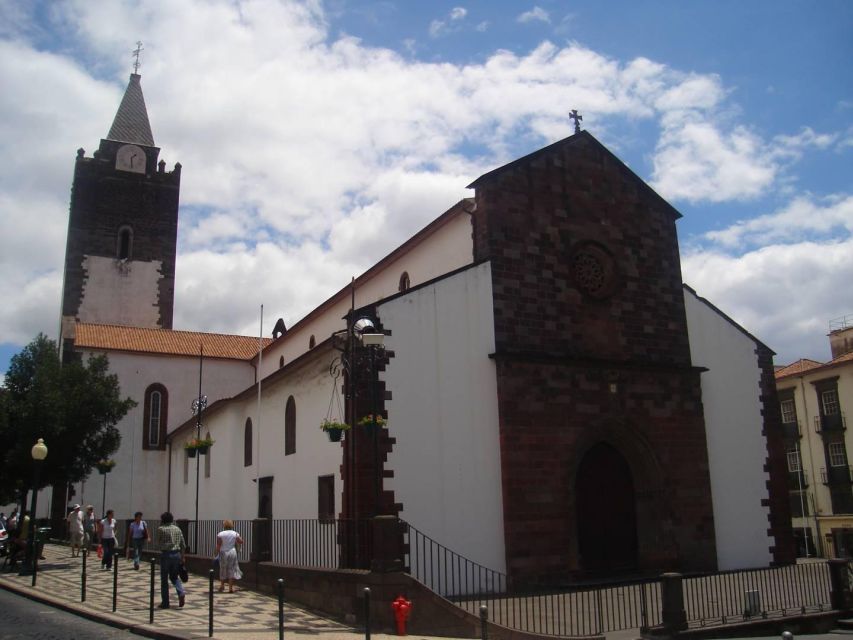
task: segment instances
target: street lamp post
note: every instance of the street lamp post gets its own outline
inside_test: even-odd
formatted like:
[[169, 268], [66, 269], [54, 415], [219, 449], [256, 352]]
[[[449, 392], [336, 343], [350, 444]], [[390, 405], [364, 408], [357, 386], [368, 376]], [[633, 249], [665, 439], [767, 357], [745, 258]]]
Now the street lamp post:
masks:
[[33, 461], [33, 479], [32, 494], [30, 512], [30, 520], [27, 550], [25, 565], [21, 573], [36, 572], [36, 567], [35, 558], [36, 516], [38, 488], [42, 463], [48, 455], [48, 449], [40, 437], [37, 442], [31, 449], [31, 454]]
[[[199, 377], [198, 397], [192, 401], [191, 407], [193, 414], [197, 416], [196, 425], [197, 429], [196, 438], [197, 442], [201, 439], [202, 417], [203, 411], [206, 407], [207, 403], [207, 396], [202, 395], [203, 348], [200, 344]], [[199, 508], [200, 463], [201, 455], [197, 455], [196, 476], [195, 509], [195, 524], [193, 552], [198, 553]]]

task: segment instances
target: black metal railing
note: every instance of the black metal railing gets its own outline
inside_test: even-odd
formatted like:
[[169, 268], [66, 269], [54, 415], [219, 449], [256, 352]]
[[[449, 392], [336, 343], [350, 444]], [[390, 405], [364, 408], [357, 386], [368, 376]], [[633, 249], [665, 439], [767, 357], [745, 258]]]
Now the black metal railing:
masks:
[[[216, 544], [217, 534], [223, 530], [223, 520], [201, 520], [197, 522], [190, 520], [187, 524], [187, 530], [186, 541], [191, 551], [196, 555], [212, 557], [216, 554]], [[253, 533], [252, 520], [233, 520], [234, 529], [244, 541], [243, 545], [237, 546], [238, 560], [242, 562], [249, 562], [253, 540]], [[198, 529], [198, 536], [196, 539], [196, 525]], [[197, 539], [198, 548], [194, 547]], [[156, 541], [153, 535], [152, 540]]]
[[646, 628], [660, 623], [660, 586], [657, 578], [617, 584], [607, 583], [576, 585], [569, 589], [559, 589], [529, 593], [509, 593], [507, 576], [461, 556], [411, 526], [406, 524], [408, 552], [404, 561], [408, 573], [429, 588], [474, 615], [478, 615], [481, 606], [487, 605], [489, 620], [497, 624], [531, 633], [564, 636], [593, 635], [625, 629]]
[[[521, 592], [513, 589], [506, 575], [459, 555], [401, 520], [404, 541], [404, 570], [428, 588], [471, 614], [479, 616], [481, 606], [486, 605], [490, 622], [513, 629], [541, 635], [566, 636], [598, 635], [622, 630], [645, 629], [662, 623], [661, 581], [657, 578], [627, 581], [577, 584], [566, 588]], [[682, 579], [684, 603], [689, 625], [693, 627], [727, 624], [759, 617], [778, 617], [830, 609], [828, 562], [818, 561], [782, 567], [686, 576]], [[258, 544], [271, 545], [270, 556], [275, 563], [294, 566], [326, 568], [369, 568], [372, 555], [372, 521], [296, 519], [265, 521], [237, 520], [234, 527], [247, 542], [239, 552], [241, 562], [259, 556]], [[217, 534], [222, 528], [222, 520], [184, 521], [190, 545], [198, 526], [198, 554], [213, 556]], [[270, 541], [261, 541], [251, 536], [264, 527], [271, 532]], [[148, 520], [154, 541], [157, 522]]]
[[809, 488], [808, 479], [802, 470], [798, 471], [788, 471], [788, 489], [796, 491], [802, 489]]
[[842, 411], [834, 414], [826, 415], [815, 415], [813, 419], [815, 431], [817, 433], [832, 432], [834, 433], [846, 431], [846, 418]]
[[821, 468], [821, 473], [822, 483], [827, 485], [850, 484], [853, 480], [853, 468], [846, 466], [833, 466], [828, 468]]
[[372, 529], [370, 520], [326, 519], [288, 519], [290, 520], [273, 520], [272, 561], [278, 563], [299, 566], [327, 568], [367, 568], [372, 554]]
[[799, 422], [795, 420], [796, 421], [784, 423], [783, 421], [782, 425], [783, 435], [786, 440], [796, 440], [801, 438], [802, 436], [801, 430]]
[[723, 572], [709, 575], [685, 577], [683, 584], [685, 608], [689, 625], [697, 627], [738, 622], [755, 618], [782, 617], [830, 609], [830, 589], [829, 566], [827, 562], [821, 561], [771, 568]]

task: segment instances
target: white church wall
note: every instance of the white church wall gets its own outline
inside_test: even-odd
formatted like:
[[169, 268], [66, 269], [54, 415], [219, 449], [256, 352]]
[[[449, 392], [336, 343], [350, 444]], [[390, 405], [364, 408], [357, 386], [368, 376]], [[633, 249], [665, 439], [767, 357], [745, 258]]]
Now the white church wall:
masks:
[[[460, 212], [434, 231], [425, 239], [362, 281], [356, 281], [355, 309], [398, 293], [400, 276], [407, 271], [412, 287], [472, 262], [471, 219], [467, 213]], [[344, 318], [351, 305], [351, 298], [349, 292], [338, 300], [331, 303], [322, 313], [289, 331], [265, 352], [262, 367], [263, 375], [267, 376], [278, 368], [282, 355], [286, 364], [308, 350], [310, 337], [314, 335], [316, 343], [322, 342], [334, 332], [345, 328]]]
[[[202, 458], [199, 488], [199, 519], [250, 519], [258, 516], [258, 485], [255, 479], [273, 477], [272, 515], [275, 519], [318, 518], [318, 476], [335, 475], [335, 511], [340, 512], [340, 468], [342, 457], [341, 443], [331, 443], [319, 427], [327, 411], [334, 382], [328, 372], [330, 360], [336, 355], [327, 347], [275, 381], [262, 384], [261, 417], [259, 426], [257, 394], [248, 392], [204, 417], [202, 434], [209, 432], [215, 443], [210, 449], [211, 463], [210, 477], [206, 478]], [[195, 517], [195, 460], [190, 460], [188, 478], [184, 483], [184, 442], [195, 435], [195, 431], [188, 431], [174, 440], [172, 455], [172, 510], [176, 517]], [[296, 452], [285, 456], [284, 421], [286, 402], [291, 395], [294, 399], [296, 410]], [[247, 417], [252, 420], [252, 465], [244, 466], [244, 431]], [[338, 379], [338, 391], [342, 381]]]
[[701, 376], [701, 380], [708, 449], [719, 570], [768, 566], [773, 559], [769, 549], [775, 541], [767, 534], [769, 508], [761, 505], [769, 496], [766, 484], [769, 478], [764, 469], [767, 451], [762, 429], [763, 421], [759, 399], [761, 371], [758, 366], [754, 341], [692, 292], [685, 288], [685, 297], [692, 365], [708, 368]]
[[[137, 403], [117, 425], [122, 437], [120, 448], [112, 457], [117, 464], [106, 477], [106, 508], [113, 508], [118, 518], [130, 517], [139, 509], [148, 517], [156, 518], [166, 508], [168, 479], [166, 451], [143, 449], [144, 393], [151, 384], [160, 383], [166, 387], [168, 394], [168, 432], [192, 417], [191, 404], [198, 394], [199, 366], [198, 358], [179, 356], [163, 356], [117, 352], [108, 352], [110, 372], [118, 375], [122, 397], [132, 397]], [[254, 382], [254, 369], [247, 362], [221, 359], [204, 359], [202, 394], [208, 395], [209, 404], [222, 397], [230, 397]], [[96, 513], [101, 514], [103, 507], [103, 477], [94, 470], [86, 481], [75, 486], [77, 494], [71, 501], [95, 506]], [[91, 352], [85, 351], [82, 358], [87, 358]]]
[[385, 339], [387, 347], [395, 352], [383, 377], [393, 399], [386, 402], [391, 434], [397, 441], [387, 461], [395, 476], [386, 481], [386, 489], [394, 489], [396, 501], [403, 504], [402, 518], [427, 535], [456, 552], [491, 569], [505, 571], [504, 537], [495, 366], [489, 356], [494, 350], [493, 316], [490, 265], [482, 264], [380, 305], [378, 312], [384, 327], [393, 333]]

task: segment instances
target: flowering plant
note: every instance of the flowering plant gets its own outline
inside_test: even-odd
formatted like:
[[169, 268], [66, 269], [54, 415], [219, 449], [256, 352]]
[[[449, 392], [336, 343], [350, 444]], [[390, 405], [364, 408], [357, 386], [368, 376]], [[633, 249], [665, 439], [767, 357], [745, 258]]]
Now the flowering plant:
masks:
[[328, 431], [334, 429], [345, 431], [350, 429], [350, 425], [335, 420], [325, 419], [320, 423], [320, 429], [324, 431]]
[[115, 460], [111, 459], [100, 459], [95, 465], [99, 472], [105, 473], [113, 469], [116, 465]]
[[[374, 418], [373, 414], [367, 414], [360, 419], [357, 424], [361, 426], [372, 426], [374, 423]], [[375, 423], [377, 427], [385, 427], [387, 424], [387, 420], [381, 415], [377, 414], [375, 417]]]
[[215, 441], [210, 438], [194, 438], [185, 443], [184, 448], [188, 450], [199, 449], [210, 447]]

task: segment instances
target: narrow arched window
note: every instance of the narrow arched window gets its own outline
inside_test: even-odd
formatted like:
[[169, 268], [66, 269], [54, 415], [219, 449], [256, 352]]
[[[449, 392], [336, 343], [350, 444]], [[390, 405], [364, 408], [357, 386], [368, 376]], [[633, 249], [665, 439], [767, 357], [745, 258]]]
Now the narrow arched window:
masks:
[[253, 462], [252, 456], [253, 450], [253, 444], [252, 423], [251, 418], [247, 418], [245, 423], [244, 434], [244, 466], [251, 466]]
[[130, 260], [132, 256], [133, 235], [132, 228], [128, 226], [124, 226], [119, 229], [117, 241], [117, 258], [120, 260]]
[[296, 409], [294, 396], [290, 396], [287, 400], [285, 414], [285, 455], [290, 455], [296, 453], [296, 444], [295, 440], [296, 434]]
[[316, 345], [316, 340], [314, 335], [312, 334], [309, 339], [309, 349], [313, 349]]
[[160, 450], [165, 449], [165, 440], [167, 424], [168, 392], [161, 383], [153, 383], [147, 388], [144, 396], [143, 425], [143, 449], [151, 449]]
[[410, 278], [408, 273], [405, 270], [401, 275], [399, 281], [399, 285], [398, 289], [401, 293], [407, 291], [410, 287]]
[[284, 357], [282, 356], [280, 356], [279, 363], [279, 368], [282, 368], [284, 365]]
[[[205, 456], [205, 478], [209, 478], [211, 474], [211, 462], [213, 447], [209, 447]], [[210, 440], [211, 438], [209, 430], [205, 435], [206, 440]]]

